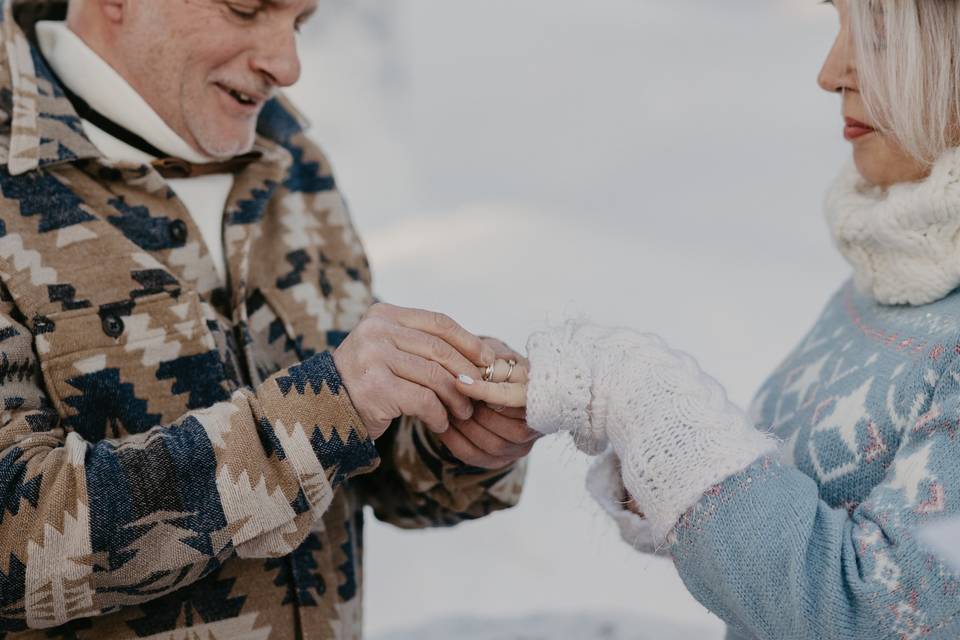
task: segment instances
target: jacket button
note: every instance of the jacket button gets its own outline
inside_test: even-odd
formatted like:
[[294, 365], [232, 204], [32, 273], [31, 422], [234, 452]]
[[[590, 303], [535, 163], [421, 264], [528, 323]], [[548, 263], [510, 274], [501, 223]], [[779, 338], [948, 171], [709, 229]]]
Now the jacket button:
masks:
[[102, 320], [102, 327], [105, 334], [114, 338], [118, 337], [124, 332], [124, 324], [121, 318], [115, 315], [107, 315]]
[[34, 317], [34, 330], [36, 334], [50, 333], [55, 330], [55, 322], [44, 316], [39, 315]]
[[171, 239], [174, 243], [181, 244], [186, 241], [188, 234], [188, 229], [186, 223], [181, 220], [175, 220], [169, 224], [169, 234]]

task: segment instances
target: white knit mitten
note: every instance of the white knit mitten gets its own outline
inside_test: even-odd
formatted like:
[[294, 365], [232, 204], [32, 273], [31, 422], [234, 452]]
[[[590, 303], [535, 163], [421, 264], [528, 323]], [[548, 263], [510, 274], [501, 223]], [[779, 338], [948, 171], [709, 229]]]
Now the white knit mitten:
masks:
[[[776, 441], [752, 427], [742, 410], [730, 403], [721, 385], [702, 372], [691, 356], [670, 349], [658, 336], [622, 329], [613, 329], [570, 323], [539, 334], [530, 343], [531, 376], [528, 394], [528, 424], [539, 430], [546, 425], [539, 421], [564, 418], [556, 423], [598, 446], [608, 439], [622, 466], [623, 485], [644, 511], [655, 545], [661, 544], [684, 512], [698, 501], [706, 490], [776, 449]], [[548, 366], [538, 373], [543, 345], [552, 345]]]

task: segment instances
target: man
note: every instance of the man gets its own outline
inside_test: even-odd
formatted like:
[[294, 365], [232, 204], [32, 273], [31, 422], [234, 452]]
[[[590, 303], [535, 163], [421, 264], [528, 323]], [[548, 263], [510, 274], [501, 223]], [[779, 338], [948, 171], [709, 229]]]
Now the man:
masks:
[[11, 638], [360, 638], [362, 507], [371, 504], [378, 518], [405, 527], [453, 524], [515, 504], [533, 435], [520, 414], [472, 404], [455, 389], [455, 374], [510, 376], [516, 355], [498, 341], [479, 339], [443, 315], [372, 303], [368, 265], [323, 155], [304, 135], [302, 120], [277, 90], [298, 80], [296, 32], [315, 10], [314, 0], [2, 0], [0, 91], [0, 372], [0, 548], [0, 632]]

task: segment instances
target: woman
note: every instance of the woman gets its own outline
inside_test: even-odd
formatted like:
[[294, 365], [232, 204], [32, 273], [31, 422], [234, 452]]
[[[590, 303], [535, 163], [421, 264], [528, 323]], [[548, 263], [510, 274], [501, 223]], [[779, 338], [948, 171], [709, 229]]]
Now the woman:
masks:
[[854, 268], [854, 279], [835, 295], [812, 330], [759, 391], [752, 420], [728, 402], [721, 386], [701, 372], [692, 358], [670, 349], [656, 336], [573, 323], [534, 335], [529, 342], [530, 385], [460, 380], [463, 393], [495, 405], [526, 406], [529, 424], [540, 432], [572, 431], [582, 449], [603, 453], [591, 471], [590, 489], [617, 521], [625, 538], [643, 552], [668, 551], [692, 595], [728, 623], [731, 637], [741, 639], [845, 638], [956, 638], [960, 633], [960, 578], [915, 537], [917, 527], [960, 511], [960, 283], [960, 4], [938, 0], [836, 0], [841, 31], [820, 75], [820, 86], [842, 97], [845, 136], [853, 145], [853, 165], [839, 176], [826, 198], [827, 217], [838, 247]]

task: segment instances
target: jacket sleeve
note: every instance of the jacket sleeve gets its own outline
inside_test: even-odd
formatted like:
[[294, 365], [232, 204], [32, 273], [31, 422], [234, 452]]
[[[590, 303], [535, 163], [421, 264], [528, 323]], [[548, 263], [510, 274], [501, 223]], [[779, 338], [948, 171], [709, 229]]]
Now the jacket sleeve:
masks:
[[359, 479], [364, 500], [371, 505], [377, 518], [399, 527], [408, 529], [455, 525], [465, 520], [477, 519], [493, 512], [514, 506], [519, 500], [526, 468], [525, 458], [501, 470], [488, 470], [467, 465], [455, 458], [429, 430], [417, 419], [405, 417], [398, 420], [376, 443], [384, 462], [375, 472]]
[[820, 498], [817, 483], [802, 472], [766, 458], [712, 488], [677, 524], [672, 550], [677, 568], [691, 592], [703, 604], [747, 636], [758, 640], [804, 638], [863, 640], [915, 638], [956, 638], [960, 632], [960, 576], [917, 538], [918, 526], [960, 513], [960, 436], [960, 367], [955, 356], [938, 378], [929, 369], [916, 374], [916, 386], [932, 390], [917, 397], [918, 418], [905, 426], [897, 452], [889, 468], [879, 470], [881, 480], [861, 503], [833, 509]]
[[88, 442], [74, 432], [67, 432], [43, 390], [31, 332], [17, 321], [11, 304], [3, 302], [0, 327], [0, 545], [0, 630], [53, 627], [74, 618], [95, 616], [161, 596], [205, 576], [235, 552], [248, 558], [287, 555], [305, 538], [314, 520], [328, 507], [335, 489], [347, 478], [377, 466], [377, 452], [347, 396], [329, 354], [323, 353], [276, 373], [256, 389], [241, 388], [227, 401], [185, 414], [171, 424], [156, 426], [147, 432], [120, 439]]

